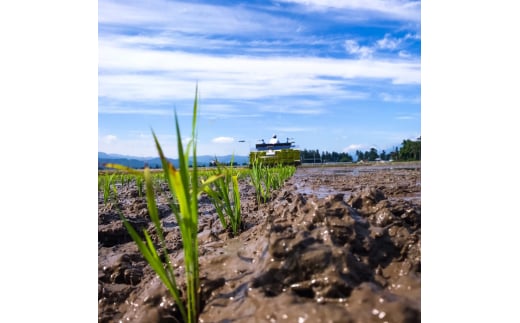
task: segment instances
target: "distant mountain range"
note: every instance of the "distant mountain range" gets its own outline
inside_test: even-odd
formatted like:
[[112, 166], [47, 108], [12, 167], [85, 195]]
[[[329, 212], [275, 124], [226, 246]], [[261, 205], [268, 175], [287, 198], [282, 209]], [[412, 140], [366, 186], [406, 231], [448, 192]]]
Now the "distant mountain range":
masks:
[[[137, 169], [140, 169], [147, 165], [151, 168], [162, 168], [160, 158], [156, 157], [143, 157], [131, 156], [116, 154], [109, 154], [102, 152], [98, 152], [98, 169], [105, 169], [104, 164], [109, 163], [118, 164]], [[222, 163], [227, 164], [231, 163], [232, 155], [220, 156], [214, 156], [204, 155], [202, 156], [197, 156], [197, 164], [200, 166], [209, 166], [210, 162], [216, 159]], [[233, 159], [236, 164], [241, 165], [247, 165], [249, 162], [249, 156], [234, 156]], [[179, 166], [178, 159], [168, 159], [175, 167]], [[190, 157], [190, 163], [192, 160]]]

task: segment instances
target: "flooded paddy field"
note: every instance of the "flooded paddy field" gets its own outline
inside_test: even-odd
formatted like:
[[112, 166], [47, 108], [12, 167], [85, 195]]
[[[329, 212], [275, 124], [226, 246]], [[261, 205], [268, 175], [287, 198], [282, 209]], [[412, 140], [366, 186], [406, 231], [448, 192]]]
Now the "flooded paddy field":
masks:
[[[202, 196], [199, 202], [199, 257], [202, 289], [200, 322], [421, 322], [421, 163], [398, 164], [298, 167], [293, 177], [264, 204], [257, 204], [254, 188], [247, 179], [240, 182], [243, 222], [242, 233], [235, 238], [223, 230], [213, 206], [207, 197]], [[153, 234], [144, 197], [139, 197], [136, 186], [118, 190], [118, 201], [105, 203], [100, 193], [98, 215], [98, 322], [179, 322], [179, 315], [169, 293], [141, 255], [119, 219], [118, 208], [137, 229], [147, 228]], [[169, 206], [167, 192], [157, 198], [169, 254], [179, 275], [177, 283], [184, 283], [182, 243], [178, 227]]]

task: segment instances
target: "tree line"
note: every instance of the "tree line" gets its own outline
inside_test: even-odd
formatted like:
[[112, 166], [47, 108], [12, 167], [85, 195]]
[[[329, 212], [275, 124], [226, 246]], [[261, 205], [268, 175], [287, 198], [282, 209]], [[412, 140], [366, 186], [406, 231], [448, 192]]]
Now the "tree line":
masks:
[[[420, 137], [415, 140], [403, 140], [402, 144], [399, 147], [395, 147], [393, 151], [387, 152], [383, 149], [380, 153], [374, 146], [367, 151], [363, 151], [357, 150], [355, 153], [356, 161], [420, 161], [421, 159], [421, 139]], [[338, 162], [354, 162], [354, 157], [348, 153], [342, 151], [341, 153], [324, 151], [320, 153], [319, 149], [313, 150], [309, 150], [305, 149], [301, 151], [301, 159], [303, 163], [315, 163]]]

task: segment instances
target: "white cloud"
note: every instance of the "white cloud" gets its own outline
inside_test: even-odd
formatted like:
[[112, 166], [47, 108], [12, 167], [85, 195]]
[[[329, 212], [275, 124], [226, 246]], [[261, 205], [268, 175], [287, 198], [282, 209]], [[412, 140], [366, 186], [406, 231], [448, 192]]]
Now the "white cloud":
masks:
[[359, 46], [359, 44], [354, 40], [346, 40], [345, 43], [345, 47], [348, 53], [350, 54], [357, 55], [362, 58], [364, 59], [369, 58], [371, 58], [374, 51], [374, 50], [369, 47], [363, 46]]
[[100, 33], [99, 39], [104, 42], [111, 42], [115, 41], [124, 46], [129, 47], [147, 49], [154, 49], [152, 48], [163, 50], [169, 48], [193, 48], [209, 50], [244, 47], [244, 44], [236, 40], [228, 39], [221, 39], [211, 38], [205, 35], [195, 34], [187, 34], [176, 32], [161, 32], [159, 31], [152, 35], [115, 35], [103, 33]]
[[304, 115], [317, 115], [322, 114], [326, 112], [326, 110], [319, 108], [312, 108], [296, 107], [292, 106], [292, 103], [285, 103], [275, 105], [264, 105], [258, 108], [260, 111], [270, 113], [270, 112], [279, 113], [289, 114]]
[[402, 50], [398, 52], [398, 56], [401, 58], [410, 58], [412, 56], [408, 51]]
[[[98, 142], [98, 151], [106, 152], [110, 153], [144, 157], [153, 156], [157, 156], [157, 150], [151, 136], [143, 136], [139, 131], [125, 136], [108, 135], [100, 136]], [[164, 136], [158, 136], [160, 142], [167, 155], [169, 154], [169, 147], [173, 147], [173, 141], [169, 140], [165, 140]]]
[[229, 7], [199, 3], [193, 3], [161, 0], [133, 1], [102, 0], [98, 5], [98, 23], [110, 26], [140, 26], [147, 30], [157, 29], [162, 31], [205, 34], [209, 32], [213, 34], [244, 34], [260, 32], [267, 34], [277, 34], [291, 29], [296, 30], [297, 24], [288, 19], [276, 17], [265, 13], [252, 11], [240, 6]]
[[381, 93], [380, 96], [383, 101], [388, 102], [395, 102], [399, 103], [403, 102], [410, 103], [420, 103], [421, 100], [420, 97], [406, 97], [402, 95], [396, 94], [398, 95], [386, 93]]
[[234, 138], [230, 137], [216, 137], [211, 140], [211, 142], [219, 144], [224, 144], [233, 143], [235, 141]]
[[115, 107], [105, 106], [100, 104], [98, 109], [99, 113], [106, 114], [120, 114], [149, 115], [170, 116], [174, 116], [173, 110], [161, 109], [140, 108], [124, 107], [123, 108], [119, 107]]
[[361, 150], [364, 146], [360, 144], [351, 144], [343, 149], [343, 152], [355, 152], [357, 150]]
[[276, 132], [284, 133], [285, 132], [289, 133], [296, 132], [306, 132], [304, 133], [314, 132], [315, 130], [315, 128], [307, 127], [278, 127], [274, 128], [269, 128], [272, 130]]
[[190, 137], [188, 136], [181, 139], [181, 140], [184, 145], [185, 145], [189, 144], [193, 137]]
[[391, 37], [389, 34], [386, 34], [383, 39], [377, 41], [377, 46], [382, 49], [388, 49], [393, 50], [397, 48], [402, 42], [404, 40], [400, 39]]
[[[393, 37], [389, 34], [385, 34], [384, 38], [378, 40], [374, 42], [372, 46], [360, 46], [356, 40], [345, 40], [344, 45], [346, 50], [349, 54], [356, 55], [362, 59], [368, 59], [372, 58], [377, 51], [382, 50], [387, 50], [394, 51], [399, 49], [407, 39], [415, 39], [414, 35], [408, 34], [402, 38], [397, 38]], [[413, 56], [405, 51], [401, 51], [397, 54], [402, 58], [409, 58]]]
[[370, 11], [384, 16], [413, 21], [420, 21], [420, 1], [392, 0], [279, 0], [279, 2], [283, 2], [296, 3], [312, 10], [328, 10], [333, 9], [354, 10], [359, 12], [362, 11]]
[[353, 93], [344, 88], [346, 80], [353, 82], [357, 79], [389, 80], [392, 84], [420, 84], [420, 61], [363, 60], [308, 57], [254, 57], [248, 56], [222, 57], [173, 51], [170, 52], [136, 48], [128, 48], [116, 42], [100, 42], [99, 57], [99, 97], [121, 100], [143, 100], [192, 99], [194, 94], [194, 85], [198, 80], [201, 97], [205, 98], [234, 99], [253, 99], [284, 96], [305, 95], [359, 97], [359, 94]]
[[204, 104], [204, 108], [205, 112], [210, 113], [216, 113], [214, 114], [223, 113], [225, 114], [230, 113], [237, 113], [239, 110], [235, 107], [229, 104]]
[[420, 40], [421, 38], [420, 34], [416, 33], [418, 34], [407, 33], [404, 38], [405, 40], [410, 39], [416, 40]]
[[100, 137], [100, 141], [106, 144], [110, 144], [118, 140], [117, 136], [113, 135], [106, 135], [101, 138]]

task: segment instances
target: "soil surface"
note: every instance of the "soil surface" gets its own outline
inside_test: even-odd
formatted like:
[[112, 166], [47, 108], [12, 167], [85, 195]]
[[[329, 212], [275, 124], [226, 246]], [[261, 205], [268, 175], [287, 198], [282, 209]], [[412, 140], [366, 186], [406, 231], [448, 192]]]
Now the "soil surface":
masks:
[[[298, 167], [294, 176], [265, 203], [257, 205], [255, 191], [247, 179], [240, 182], [243, 220], [242, 232], [236, 238], [223, 229], [208, 197], [201, 196], [199, 203], [199, 258], [202, 290], [200, 322], [421, 322], [421, 174], [420, 163], [361, 166]], [[137, 230], [146, 228], [154, 235], [154, 229], [150, 222], [145, 199], [139, 195], [135, 184], [126, 184], [118, 188], [118, 200], [103, 203], [103, 193], [99, 192], [98, 253], [98, 322], [179, 322], [179, 313], [168, 291], [141, 255], [119, 219], [119, 208]], [[177, 283], [184, 289], [183, 254], [179, 229], [168, 203], [167, 186], [157, 200], [169, 253], [178, 274]]]

